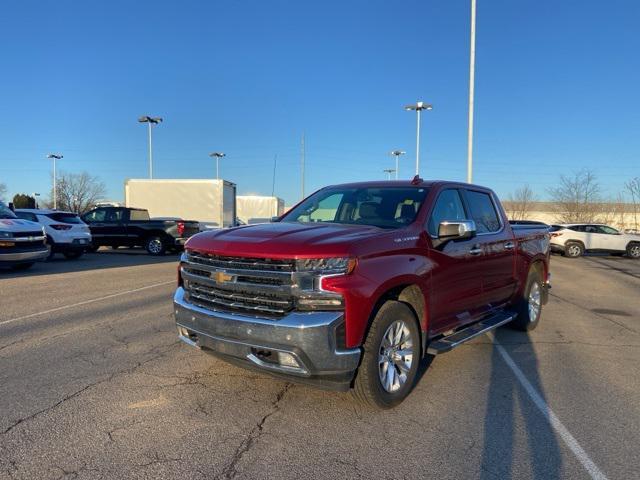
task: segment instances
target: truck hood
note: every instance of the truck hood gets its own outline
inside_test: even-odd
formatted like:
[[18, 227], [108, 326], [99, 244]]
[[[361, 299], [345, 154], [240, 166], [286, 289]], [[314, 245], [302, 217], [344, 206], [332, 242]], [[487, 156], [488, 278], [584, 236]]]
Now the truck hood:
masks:
[[285, 258], [307, 258], [337, 256], [352, 256], [357, 254], [356, 248], [371, 238], [388, 236], [394, 230], [385, 230], [375, 227], [362, 225], [306, 224], [286, 222], [274, 223], [250, 225], [216, 231], [204, 232], [194, 236], [187, 242], [186, 248], [213, 254], [221, 254], [231, 256]]
[[38, 223], [26, 220], [20, 219], [6, 219], [0, 218], [0, 231], [16, 232], [37, 231], [42, 232], [42, 226]]

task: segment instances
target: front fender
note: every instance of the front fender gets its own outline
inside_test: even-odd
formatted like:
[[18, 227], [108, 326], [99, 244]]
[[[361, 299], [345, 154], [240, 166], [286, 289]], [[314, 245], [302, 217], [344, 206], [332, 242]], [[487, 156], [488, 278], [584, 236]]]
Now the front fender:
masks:
[[345, 302], [346, 338], [347, 347], [353, 348], [361, 345], [370, 323], [380, 302], [384, 299], [387, 293], [409, 285], [417, 285], [424, 295], [426, 308], [424, 318], [419, 319], [422, 331], [426, 331], [427, 325], [428, 308], [427, 295], [433, 263], [425, 256], [406, 254], [371, 257], [359, 260], [356, 269], [351, 275], [326, 279], [323, 284], [325, 288], [342, 294]]

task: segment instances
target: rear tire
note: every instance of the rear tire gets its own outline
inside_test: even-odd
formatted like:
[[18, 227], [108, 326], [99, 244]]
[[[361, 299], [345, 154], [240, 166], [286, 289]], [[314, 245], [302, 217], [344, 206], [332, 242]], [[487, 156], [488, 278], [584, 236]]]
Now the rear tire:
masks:
[[537, 327], [541, 316], [542, 308], [542, 294], [543, 285], [542, 276], [539, 269], [535, 268], [530, 270], [525, 288], [522, 296], [515, 307], [517, 317], [508, 325], [512, 328], [521, 331], [531, 331]]
[[99, 246], [97, 245], [93, 245], [92, 243], [87, 249], [88, 252], [93, 253], [97, 252], [99, 248]]
[[631, 243], [627, 246], [626, 251], [626, 253], [629, 258], [636, 259], [640, 259], [640, 243]]
[[145, 243], [145, 248], [149, 254], [156, 256], [164, 255], [166, 251], [166, 247], [162, 239], [162, 238], [155, 236], [147, 239]]
[[565, 245], [565, 256], [569, 258], [576, 258], [581, 257], [584, 253], [584, 249], [583, 245], [577, 242], [567, 242]]
[[370, 406], [381, 409], [391, 408], [402, 402], [413, 388], [420, 361], [420, 334], [417, 320], [412, 310], [405, 304], [395, 301], [385, 302], [375, 316], [363, 346], [364, 354], [354, 382], [353, 396], [359, 401]]

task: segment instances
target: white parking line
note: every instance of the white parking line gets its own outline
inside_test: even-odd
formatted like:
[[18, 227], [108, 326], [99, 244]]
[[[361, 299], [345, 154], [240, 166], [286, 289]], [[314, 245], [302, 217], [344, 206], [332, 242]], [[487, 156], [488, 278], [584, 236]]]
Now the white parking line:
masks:
[[501, 345], [493, 338], [495, 346], [505, 362], [509, 367], [536, 406], [554, 429], [560, 436], [564, 442], [574, 454], [593, 480], [607, 480], [606, 475], [598, 468], [585, 451], [562, 423], [543, 398], [528, 380], [502, 345]]
[[112, 298], [146, 290], [157, 287], [177, 283], [173, 280], [130, 290], [116, 293], [97, 298], [92, 299], [47, 310], [3, 321], [0, 321], [0, 326], [35, 317], [59, 311], [89, 304]]

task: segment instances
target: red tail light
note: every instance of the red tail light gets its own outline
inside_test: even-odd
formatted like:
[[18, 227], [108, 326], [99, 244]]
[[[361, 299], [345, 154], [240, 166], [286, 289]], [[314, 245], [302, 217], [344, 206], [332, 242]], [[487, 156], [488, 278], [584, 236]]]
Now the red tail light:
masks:
[[185, 225], [184, 222], [179, 221], [178, 223], [177, 221], [177, 232], [180, 237], [182, 237], [184, 233], [185, 229]]
[[70, 225], [56, 224], [52, 224], [51, 227], [52, 228], [56, 230], [69, 230], [73, 227]]

